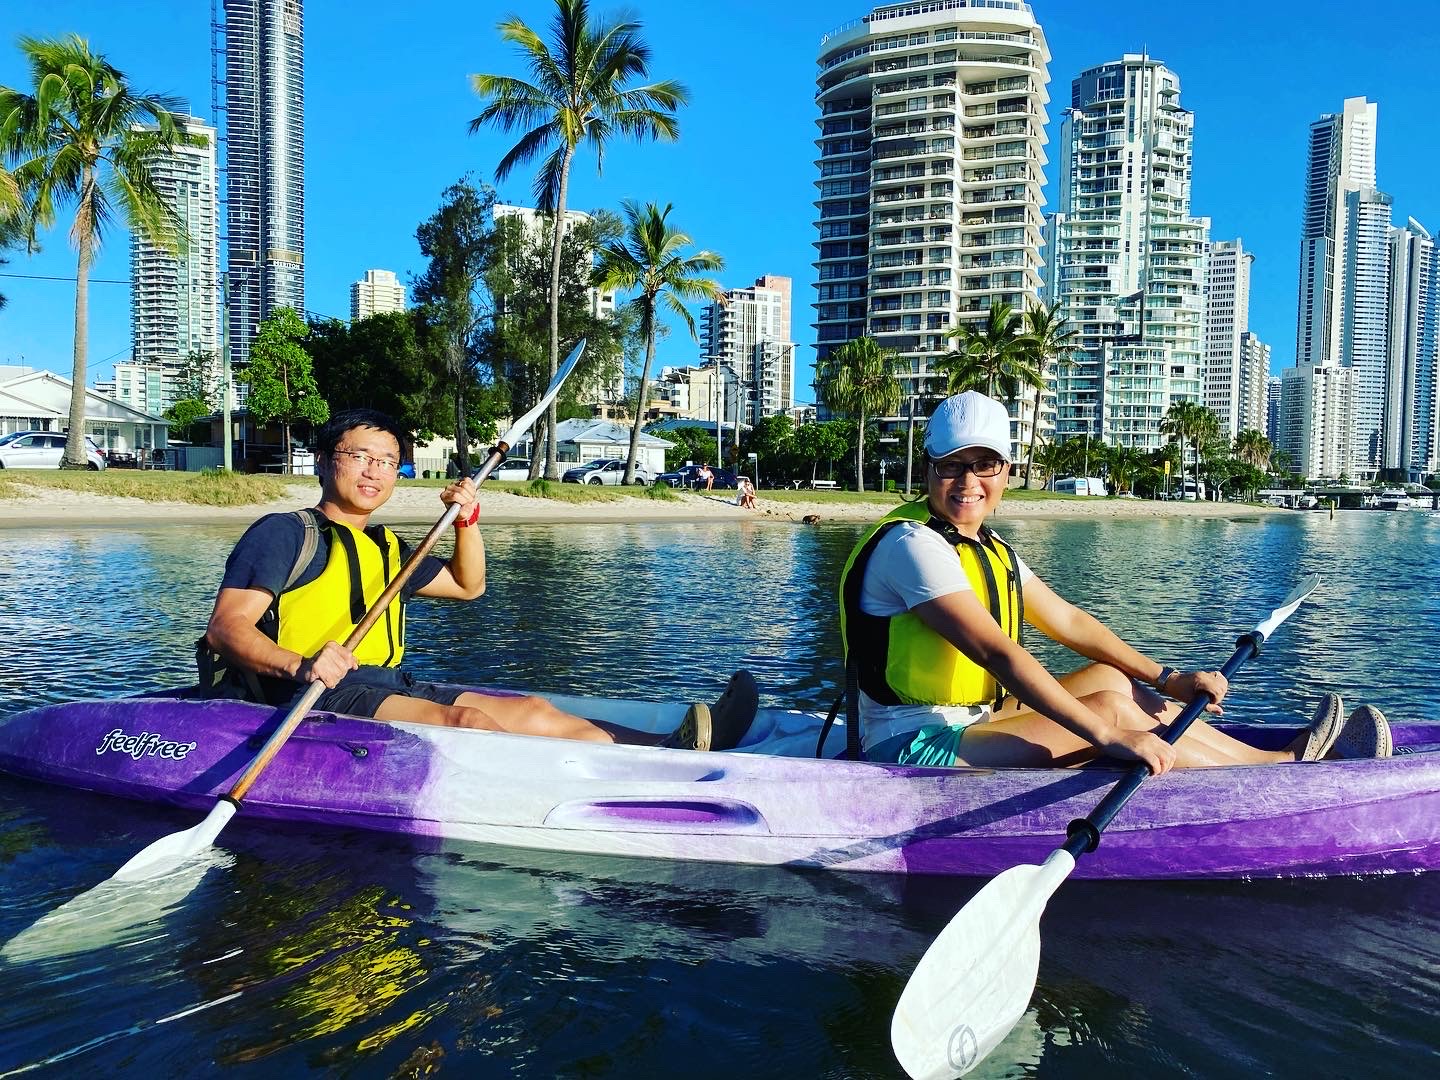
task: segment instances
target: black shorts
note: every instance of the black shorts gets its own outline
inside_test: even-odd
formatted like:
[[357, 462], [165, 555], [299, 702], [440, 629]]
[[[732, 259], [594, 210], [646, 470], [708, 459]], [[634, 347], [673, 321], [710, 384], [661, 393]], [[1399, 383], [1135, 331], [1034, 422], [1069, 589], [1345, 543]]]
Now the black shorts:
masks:
[[[447, 706], [452, 705], [465, 690], [455, 686], [418, 681], [403, 669], [367, 666], [351, 672], [335, 687], [325, 690], [312, 709], [360, 717], [373, 718], [380, 706], [387, 698], [397, 695], [435, 702]], [[308, 687], [302, 686], [290, 701], [291, 706], [298, 701]]]

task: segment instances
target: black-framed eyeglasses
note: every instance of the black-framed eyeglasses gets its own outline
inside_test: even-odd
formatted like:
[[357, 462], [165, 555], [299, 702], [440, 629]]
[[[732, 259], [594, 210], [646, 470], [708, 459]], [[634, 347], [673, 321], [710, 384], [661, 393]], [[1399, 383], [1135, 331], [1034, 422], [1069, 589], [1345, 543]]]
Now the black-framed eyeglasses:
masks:
[[347, 458], [359, 469], [364, 470], [372, 464], [381, 471], [392, 475], [397, 474], [401, 462], [374, 456], [364, 452], [335, 449], [332, 454]]
[[989, 478], [999, 475], [1006, 464], [1005, 460], [997, 456], [991, 456], [972, 461], [965, 461], [949, 458], [932, 460], [932, 466], [939, 477], [947, 479], [961, 479], [968, 471], [981, 478]]

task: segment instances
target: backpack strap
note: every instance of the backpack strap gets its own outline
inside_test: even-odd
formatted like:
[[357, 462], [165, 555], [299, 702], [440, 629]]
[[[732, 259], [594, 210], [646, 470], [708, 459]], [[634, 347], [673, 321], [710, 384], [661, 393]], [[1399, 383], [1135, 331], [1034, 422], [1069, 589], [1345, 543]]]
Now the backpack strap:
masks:
[[316, 518], [318, 512], [312, 509], [304, 509], [293, 512], [293, 516], [299, 520], [303, 529], [303, 536], [301, 546], [295, 562], [288, 576], [282, 591], [288, 591], [304, 572], [312, 560], [317, 549], [319, 540], [319, 529]]
[[[200, 696], [208, 698], [235, 696], [235, 691], [239, 689], [246, 700], [265, 702], [265, 694], [254, 672], [233, 667], [208, 644], [203, 634], [196, 642], [195, 651]], [[292, 512], [303, 528], [302, 541], [295, 561], [281, 591], [288, 591], [308, 568], [318, 548], [319, 530], [316, 511], [311, 508]]]

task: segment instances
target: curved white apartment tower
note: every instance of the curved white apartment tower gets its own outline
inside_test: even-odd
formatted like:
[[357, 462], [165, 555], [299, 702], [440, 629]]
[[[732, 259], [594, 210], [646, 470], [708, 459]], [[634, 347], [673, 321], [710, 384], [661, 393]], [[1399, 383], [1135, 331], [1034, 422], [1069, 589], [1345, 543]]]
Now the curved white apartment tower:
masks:
[[1084, 351], [1059, 374], [1057, 434], [1062, 440], [1090, 434], [1114, 445], [1156, 449], [1166, 441], [1159, 428], [1171, 403], [1203, 400], [1204, 282], [1209, 220], [1190, 216], [1193, 115], [1181, 106], [1179, 77], [1148, 54], [1131, 54], [1087, 70], [1072, 82], [1072, 106], [1063, 117], [1059, 209], [1054, 229], [1056, 249], [1046, 253], [1053, 291], [1077, 332]]
[[[962, 321], [983, 322], [993, 300], [1021, 310], [1035, 299], [1040, 281], [1041, 215], [1049, 52], [1029, 4], [1006, 0], [927, 0], [884, 6], [827, 34], [821, 41], [816, 101], [819, 106], [816, 341], [818, 358], [847, 341], [867, 335], [901, 353], [906, 396], [944, 391], [939, 378], [929, 378], [932, 361], [953, 347], [944, 334]], [[1032, 409], [1023, 402], [1011, 427], [1018, 454], [1029, 441]]]

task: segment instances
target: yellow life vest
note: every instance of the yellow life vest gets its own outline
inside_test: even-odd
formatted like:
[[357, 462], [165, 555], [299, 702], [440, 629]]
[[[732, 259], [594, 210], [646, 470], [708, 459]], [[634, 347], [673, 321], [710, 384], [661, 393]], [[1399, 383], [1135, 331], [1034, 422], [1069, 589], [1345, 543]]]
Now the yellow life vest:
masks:
[[1002, 630], [1017, 643], [1021, 642], [1024, 611], [1018, 559], [1011, 547], [983, 526], [977, 540], [963, 536], [951, 524], [933, 515], [925, 502], [903, 504], [865, 533], [851, 552], [840, 580], [841, 633], [847, 661], [856, 663], [859, 689], [879, 704], [998, 705], [1006, 694], [990, 673], [972, 661], [910, 611], [891, 617], [869, 615], [860, 609], [861, 588], [870, 557], [887, 530], [906, 521], [921, 522], [940, 533], [955, 549], [970, 585]]
[[[390, 530], [377, 524], [363, 531], [321, 517], [319, 526], [330, 534], [330, 550], [325, 568], [316, 579], [280, 594], [275, 604], [278, 616], [277, 645], [306, 657], [312, 656], [330, 640], [344, 643], [402, 566], [400, 542]], [[404, 656], [405, 613], [403, 600], [398, 594], [353, 652], [361, 665], [396, 667]]]

